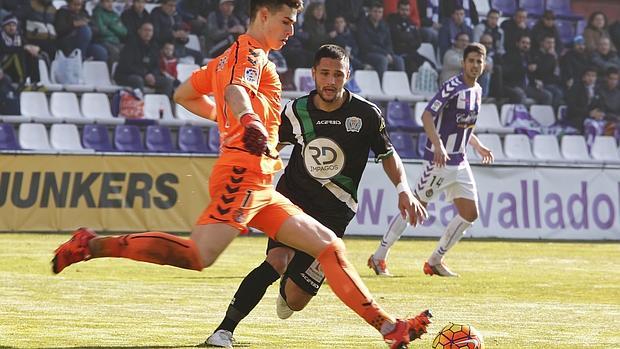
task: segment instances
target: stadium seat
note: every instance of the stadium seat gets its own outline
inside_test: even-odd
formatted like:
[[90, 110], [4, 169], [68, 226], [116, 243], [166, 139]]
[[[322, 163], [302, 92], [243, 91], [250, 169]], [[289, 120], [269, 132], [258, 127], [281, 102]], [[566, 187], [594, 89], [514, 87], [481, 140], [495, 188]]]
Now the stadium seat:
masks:
[[177, 65], [177, 74], [178, 72], [177, 79], [182, 82], [183, 82], [188, 79], [194, 71], [200, 68], [200, 66], [196, 64], [181, 63]]
[[417, 52], [422, 56], [426, 58], [431, 62], [433, 63], [436, 68], [439, 68], [442, 64], [438, 63], [437, 56], [435, 49], [432, 44], [428, 43], [422, 43], [418, 49]]
[[513, 128], [503, 126], [500, 122], [500, 120], [497, 108], [495, 104], [482, 104], [480, 111], [477, 118], [476, 125], [476, 131], [479, 132], [505, 134], [514, 132]]
[[17, 150], [21, 149], [17, 140], [17, 136], [16, 135], [15, 130], [12, 124], [4, 123], [0, 123], [0, 150]]
[[82, 115], [88, 118], [92, 118], [97, 123], [112, 125], [125, 123], [125, 119], [114, 117], [111, 112], [110, 102], [107, 95], [103, 93], [94, 93], [90, 92], [82, 94], [81, 101], [81, 111]]
[[523, 134], [507, 134], [504, 139], [504, 151], [507, 158], [513, 160], [534, 160], [534, 156], [532, 154], [530, 142], [528, 136]]
[[533, 153], [534, 157], [541, 160], [550, 161], [561, 161], [563, 160], [557, 138], [555, 135], [536, 135], [533, 139]]
[[387, 126], [391, 129], [398, 128], [413, 131], [411, 130], [419, 129], [423, 126], [421, 124], [417, 124], [413, 114], [409, 105], [407, 102], [395, 101], [389, 101], [387, 105], [387, 109], [386, 116]]
[[494, 159], [501, 161], [507, 159], [504, 153], [501, 141], [499, 135], [495, 134], [479, 134], [477, 136], [482, 144], [491, 150], [494, 156]]
[[281, 98], [280, 103], [280, 112], [282, 112], [283, 111], [285, 106], [291, 101], [291, 99], [285, 98]]
[[50, 131], [50, 143], [53, 149], [61, 151], [84, 152], [93, 152], [94, 150], [90, 149], [86, 149], [82, 146], [78, 129], [75, 124], [52, 124]]
[[418, 136], [417, 141], [417, 145], [416, 154], [418, 158], [423, 158], [426, 149], [427, 137], [425, 133], [419, 133]]
[[49, 108], [46, 96], [44, 92], [35, 92], [25, 91], [20, 94], [20, 106], [22, 115], [30, 118], [32, 121], [44, 123], [49, 123], [60, 122], [63, 120], [53, 117], [49, 110]]
[[546, 9], [552, 10], [557, 17], [572, 20], [577, 20], [584, 18], [572, 12], [571, 5], [571, 0], [546, 0]]
[[544, 1], [538, 0], [519, 0], [519, 6], [527, 11], [528, 15], [529, 15], [537, 17], [543, 16], [542, 15], [545, 9], [544, 6]]
[[478, 154], [472, 146], [468, 145], [467, 147], [466, 145], [466, 155], [468, 160], [474, 160], [478, 161], [480, 160], [480, 156]]
[[357, 70], [354, 74], [355, 79], [357, 83], [361, 90], [359, 94], [365, 98], [372, 100], [385, 100], [389, 99], [383, 92], [380, 81], [379, 76], [377, 72], [373, 70]]
[[563, 20], [558, 18], [555, 22], [559, 32], [560, 38], [564, 44], [571, 44], [575, 36], [576, 30], [576, 25], [574, 21], [566, 19]]
[[199, 39], [197, 35], [193, 34], [189, 34], [188, 39], [189, 39], [185, 46], [186, 48], [194, 50], [201, 52], [202, 51], [201, 48]]
[[145, 10], [149, 13], [151, 13], [153, 9], [159, 6], [159, 4], [157, 3], [146, 3], [145, 6]]
[[[63, 89], [67, 91], [80, 93], [87, 92], [91, 92], [95, 90], [95, 84], [99, 85], [98, 81], [94, 84], [88, 84], [84, 81], [83, 70], [83, 64], [81, 68], [82, 70], [82, 74], [80, 83], [70, 84], [62, 84]], [[50, 76], [52, 83], [59, 83], [54, 79], [57, 75], [58, 67], [57, 61], [53, 61], [50, 68]]]
[[84, 147], [90, 149], [97, 151], [105, 152], [114, 150], [111, 143], [107, 127], [105, 125], [97, 124], [88, 124], [83, 127], [82, 133], [82, 142]]
[[420, 85], [424, 85], [418, 83], [419, 73], [415, 72], [411, 74], [410, 83], [410, 88], [413, 95], [419, 100], [431, 99], [437, 91], [439, 87], [437, 83], [436, 79], [431, 80], [429, 84], [427, 84], [427, 89], [420, 89]]
[[219, 131], [217, 127], [210, 127], [209, 130], [207, 144], [207, 152], [212, 153], [216, 153], [216, 154], [220, 152], [220, 142]]
[[489, 2], [489, 0], [474, 0], [479, 17], [486, 17], [491, 8]]
[[191, 125], [184, 125], [179, 128], [178, 140], [179, 150], [183, 152], [194, 153], [207, 153], [207, 145], [205, 135], [203, 131], [202, 127]]
[[559, 122], [564, 122], [567, 116], [567, 107], [566, 105], [562, 105], [558, 107], [556, 119]]
[[23, 123], [19, 125], [18, 136], [19, 145], [22, 149], [27, 150], [47, 151], [51, 151], [52, 149], [49, 142], [47, 131], [45, 125], [38, 123]]
[[616, 150], [617, 146], [615, 138], [611, 136], [597, 136], [594, 140], [591, 150], [590, 154], [593, 159], [601, 161], [610, 162], [620, 162], [620, 158]]
[[66, 0], [53, 0], [52, 3], [55, 9], [57, 10], [67, 5], [67, 4]]
[[160, 124], [168, 126], [179, 126], [185, 123], [185, 122], [174, 117], [168, 96], [161, 94], [144, 94], [144, 118], [147, 119], [157, 120]]
[[44, 60], [40, 59], [38, 62], [39, 72], [40, 78], [40, 82], [47, 90], [51, 92], [58, 91], [62, 91], [63, 87], [61, 84], [56, 84], [51, 82], [49, 72], [47, 65], [47, 64]]
[[60, 119], [65, 122], [80, 124], [90, 123], [94, 122], [94, 117], [87, 118], [82, 115], [76, 93], [70, 92], [52, 92], [50, 99], [50, 109], [53, 116]]
[[491, 8], [492, 8], [500, 10], [503, 16], [511, 16], [516, 12], [517, 8], [517, 0], [491, 0]]
[[296, 87], [297, 91], [307, 93], [313, 90], [315, 87], [314, 81], [312, 77], [312, 72], [311, 68], [296, 68], [294, 72], [294, 84]]
[[414, 111], [414, 119], [416, 124], [421, 126], [423, 127], [422, 115], [428, 103], [423, 101], [422, 102], [418, 102], [415, 104]]
[[587, 146], [584, 137], [580, 135], [564, 135], [561, 140], [561, 152], [563, 157], [567, 160], [582, 161], [589, 162], [591, 159], [588, 153]]
[[389, 132], [390, 139], [395, 149], [401, 158], [408, 158], [410, 159], [419, 158], [416, 153], [416, 145], [414, 142], [413, 136], [411, 133], [398, 131]]
[[95, 87], [95, 90], [99, 92], [110, 93], [116, 92], [123, 87], [118, 85], [113, 84], [110, 78], [110, 73], [106, 62], [94, 61], [85, 61], [82, 68], [83, 72], [84, 82], [87, 85], [91, 85]]
[[185, 124], [189, 124], [201, 126], [213, 126], [217, 124], [214, 121], [201, 117], [189, 111], [185, 108], [179, 104], [175, 104], [176, 113], [177, 119], [182, 121]]
[[534, 120], [538, 121], [543, 127], [547, 127], [553, 125], [555, 122], [555, 116], [553, 111], [553, 107], [549, 105], [535, 105], [530, 106], [530, 113]]
[[175, 151], [173, 143], [170, 129], [168, 127], [160, 125], [148, 125], [146, 131], [145, 138], [146, 148], [148, 151], [155, 152], [159, 152], [170, 153]]
[[116, 125], [115, 130], [114, 145], [117, 150], [125, 152], [142, 152], [145, 150], [144, 145], [141, 139], [140, 129], [135, 125], [126, 125]]
[[409, 87], [410, 85], [406, 72], [400, 71], [387, 71], [383, 73], [382, 81], [382, 85], [384, 93], [391, 99], [397, 99], [401, 101], [410, 102], [421, 100], [421, 98], [414, 96], [411, 92]]

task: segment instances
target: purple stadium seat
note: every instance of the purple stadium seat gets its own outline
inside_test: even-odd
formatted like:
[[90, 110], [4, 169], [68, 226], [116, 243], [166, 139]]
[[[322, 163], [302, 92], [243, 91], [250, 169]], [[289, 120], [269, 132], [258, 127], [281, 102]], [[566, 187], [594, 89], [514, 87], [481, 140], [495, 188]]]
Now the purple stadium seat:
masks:
[[559, 33], [561, 39], [564, 44], [571, 44], [575, 36], [576, 29], [576, 25], [574, 21], [570, 20], [563, 20], [559, 19], [555, 21], [558, 29]]
[[96, 151], [114, 151], [110, 141], [107, 126], [100, 124], [86, 124], [82, 132], [82, 142], [84, 147], [89, 149], [93, 149]]
[[144, 152], [145, 148], [142, 142], [141, 137], [140, 130], [138, 126], [134, 125], [126, 125], [116, 125], [115, 130], [114, 145], [117, 150], [125, 152]]
[[546, 9], [552, 10], [559, 18], [571, 19], [575, 20], [582, 19], [582, 16], [573, 13], [571, 7], [571, 0], [546, 0]]
[[491, 0], [491, 6], [492, 8], [500, 10], [503, 16], [511, 16], [516, 12], [517, 6], [517, 0]]
[[542, 16], [543, 13], [545, 9], [544, 8], [544, 1], [538, 0], [520, 0], [520, 4], [519, 2], [520, 7], [525, 9], [528, 13], [530, 15], [538, 17]]
[[400, 156], [402, 158], [419, 158], [416, 155], [416, 147], [414, 143], [413, 136], [411, 133], [398, 131], [393, 131], [389, 133], [391, 141], [396, 151]]
[[207, 153], [207, 146], [205, 136], [202, 127], [193, 125], [185, 125], [180, 127], [179, 132], [178, 139], [179, 145], [179, 149], [184, 152], [195, 153]]
[[11, 124], [0, 123], [0, 150], [20, 150], [21, 148], [18, 143], [16, 135], [15, 130]]
[[171, 132], [169, 128], [165, 126], [157, 125], [149, 125], [146, 130], [145, 142], [147, 150], [153, 152], [166, 152], [170, 153], [175, 151], [174, 146], [172, 141]]
[[219, 131], [217, 127], [211, 127], [209, 130], [208, 138], [207, 147], [208, 152], [213, 153], [219, 153], [220, 151], [220, 142]]
[[416, 151], [419, 158], [422, 158], [424, 154], [427, 141], [427, 137], [425, 133], [420, 133], [418, 136], [417, 147]]
[[315, 84], [313, 79], [312, 76], [301, 76], [299, 81], [300, 87], [299, 85], [299, 90], [304, 92], [308, 92], [312, 91], [315, 87]]
[[388, 127], [393, 128], [412, 130], [421, 128], [422, 126], [417, 124], [414, 118], [414, 116], [408, 103], [399, 101], [389, 101], [387, 107], [387, 111], [386, 116]]

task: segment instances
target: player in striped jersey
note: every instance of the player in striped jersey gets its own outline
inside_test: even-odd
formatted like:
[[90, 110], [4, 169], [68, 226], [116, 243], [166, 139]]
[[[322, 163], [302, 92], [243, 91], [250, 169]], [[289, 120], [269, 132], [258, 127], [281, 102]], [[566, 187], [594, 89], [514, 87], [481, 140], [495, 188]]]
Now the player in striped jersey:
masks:
[[[423, 124], [428, 139], [424, 156], [424, 169], [414, 189], [415, 194], [425, 206], [442, 192], [446, 192], [446, 199], [453, 202], [458, 213], [448, 225], [435, 250], [423, 267], [424, 274], [454, 277], [459, 275], [450, 270], [444, 263], [444, 257], [447, 251], [455, 245], [478, 217], [478, 196], [475, 182], [466, 155], [466, 147], [468, 143], [480, 154], [483, 163], [490, 164], [494, 161], [492, 152], [482, 144], [473, 133], [481, 102], [481, 88], [477, 81], [484, 69], [486, 54], [486, 48], [478, 43], [467, 45], [463, 55], [463, 72], [446, 81], [434, 97], [428, 104], [422, 116]], [[377, 250], [368, 260], [368, 266], [374, 270], [377, 275], [390, 276], [386, 263], [387, 255], [391, 246], [399, 239], [408, 223], [397, 215], [392, 221]]]

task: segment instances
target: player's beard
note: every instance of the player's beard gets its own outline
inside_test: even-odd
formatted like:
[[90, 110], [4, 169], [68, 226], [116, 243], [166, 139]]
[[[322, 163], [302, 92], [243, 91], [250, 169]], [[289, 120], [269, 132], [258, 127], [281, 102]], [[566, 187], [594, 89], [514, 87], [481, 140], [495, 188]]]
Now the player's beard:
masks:
[[343, 95], [343, 91], [339, 92], [341, 93], [335, 92], [332, 98], [328, 98], [326, 97], [324, 92], [323, 89], [320, 89], [316, 91], [318, 95], [321, 100], [326, 103], [333, 103], [340, 99]]

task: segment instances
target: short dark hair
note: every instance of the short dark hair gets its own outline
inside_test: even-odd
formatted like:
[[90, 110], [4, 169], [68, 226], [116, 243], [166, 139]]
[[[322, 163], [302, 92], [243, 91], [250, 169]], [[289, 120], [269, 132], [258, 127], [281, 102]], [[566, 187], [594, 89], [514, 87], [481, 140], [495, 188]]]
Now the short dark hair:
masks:
[[375, 8], [384, 8], [384, 5], [382, 0], [375, 0], [377, 1], [372, 1], [372, 2], [369, 7], [370, 9]]
[[489, 10], [487, 14], [487, 18], [490, 14], [494, 13], [497, 14], [501, 17], [501, 12], [497, 9], [493, 8]]
[[470, 43], [465, 49], [463, 53], [463, 60], [467, 59], [468, 54], [474, 52], [474, 53], [478, 53], [484, 57], [486, 58], [486, 47], [483, 45], [479, 43]]
[[303, 0], [250, 0], [250, 20], [253, 21], [257, 15], [258, 11], [261, 7], [267, 7], [270, 12], [277, 12], [280, 8], [280, 7], [285, 5], [298, 10], [299, 11], [303, 10]]
[[617, 68], [613, 66], [607, 68], [605, 72], [605, 76], [608, 76], [614, 74], [620, 74], [620, 70]]
[[581, 75], [581, 77], [584, 77], [587, 73], [592, 72], [596, 74], [598, 74], [598, 68], [596, 66], [590, 65], [588, 66], [586, 66]]
[[410, 5], [410, 0], [399, 0], [398, 5], [399, 6]]
[[340, 46], [332, 44], [327, 44], [321, 46], [316, 52], [314, 56], [313, 67], [318, 66], [322, 58], [328, 58], [332, 59], [341, 60], [349, 64], [349, 55], [345, 49]]
[[458, 5], [456, 6], [452, 9], [451, 15], [458, 11], [463, 10], [463, 11], [465, 10], [463, 6]]

